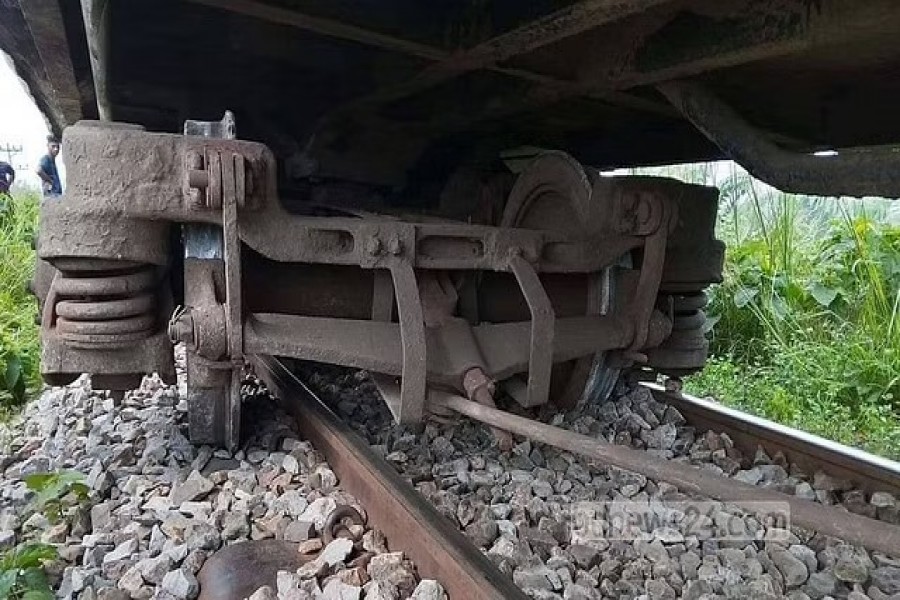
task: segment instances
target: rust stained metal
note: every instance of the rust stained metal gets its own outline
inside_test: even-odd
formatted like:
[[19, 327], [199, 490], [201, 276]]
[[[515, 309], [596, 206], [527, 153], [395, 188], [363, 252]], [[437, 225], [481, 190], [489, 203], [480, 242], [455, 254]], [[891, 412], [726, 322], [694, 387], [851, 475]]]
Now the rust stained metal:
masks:
[[789, 505], [792, 525], [815, 531], [891, 555], [900, 547], [900, 526], [860, 516], [838, 508], [827, 506], [711, 474], [680, 462], [662, 459], [643, 452], [483, 406], [456, 395], [434, 391], [429, 394], [429, 403], [440, 409], [451, 410], [494, 427], [498, 427], [533, 440], [644, 475], [654, 480], [670, 483], [686, 493], [702, 495], [752, 511], [760, 510], [759, 502], [780, 502]]
[[[674, 199], [687, 188], [641, 179], [633, 187], [590, 175], [569, 157], [556, 153], [528, 170], [509, 201], [517, 207], [501, 228], [432, 219], [409, 221], [385, 216], [325, 217], [290, 215], [283, 209], [276, 194], [274, 158], [263, 145], [235, 140], [153, 134], [126, 128], [81, 125], [66, 131], [66, 149], [75, 155], [67, 200], [44, 209], [39, 255], [63, 270], [69, 265], [89, 275], [98, 268], [97, 259], [126, 258], [129, 270], [169, 258], [148, 238], [128, 247], [128, 235], [152, 231], [158, 242], [167, 238], [172, 223], [185, 223], [185, 310], [171, 319], [170, 333], [188, 344], [189, 403], [192, 439], [236, 445], [239, 440], [241, 369], [245, 352], [295, 357], [352, 366], [402, 378], [400, 402], [390, 406], [398, 422], [419, 423], [423, 416], [427, 380], [462, 389], [465, 374], [475, 367], [497, 381], [528, 370], [528, 406], [547, 402], [553, 365], [604, 351], [658, 346], [672, 330], [671, 319], [655, 309]], [[244, 244], [256, 270], [273, 263], [291, 263], [299, 269], [280, 273], [324, 275], [333, 267], [340, 278], [315, 296], [319, 305], [287, 302], [274, 309], [278, 314], [244, 311]], [[645, 247], [632, 311], [584, 317], [584, 300], [573, 314], [558, 296], [581, 287], [588, 274], [609, 266], [626, 251]], [[459, 298], [453, 271], [492, 270], [507, 287], [502, 293], [524, 300], [521, 317], [518, 306], [492, 323], [454, 317]], [[70, 326], [65, 315], [45, 327], [48, 339], [76, 344], [101, 342], [95, 336], [115, 334], [127, 342], [154, 333], [144, 315], [118, 317], [115, 331], [96, 324]], [[134, 271], [121, 281], [112, 277], [104, 271], [101, 284], [140, 295], [148, 290], [131, 282]], [[67, 284], [65, 269], [48, 306], [56, 306], [70, 286], [90, 286], [93, 276]], [[366, 271], [363, 300], [333, 302], [330, 296], [359, 292], [358, 276]], [[550, 281], [563, 282], [552, 299], [538, 273]], [[85, 369], [108, 376], [107, 364]], [[159, 326], [172, 314], [172, 308], [151, 323]], [[85, 228], [107, 233], [84, 239]], [[415, 269], [424, 271], [421, 291]], [[117, 304], [106, 311], [118, 314], [124, 309]], [[399, 323], [391, 322], [396, 304]]]
[[[475, 125], [504, 121], [578, 97], [608, 97], [609, 103], [642, 110], [654, 108], [621, 101], [627, 90], [661, 83], [746, 64], [837, 48], [842, 44], [864, 43], [870, 35], [900, 26], [896, 5], [888, 0], [879, 0], [862, 4], [846, 0], [824, 0], [813, 10], [805, 0], [780, 0], [761, 5], [744, 0], [713, 9], [702, 3], [693, 3], [684, 12], [691, 14], [695, 11], [716, 31], [699, 36], [680, 23], [674, 11], [639, 15], [618, 27], [607, 28], [609, 35], [592, 35], [566, 42], [571, 47], [553, 50], [570, 58], [572, 74], [569, 81], [553, 84], [535, 81], [533, 86], [513, 97], [501, 90], [479, 102], [482, 108], [450, 115], [442, 113], [410, 130], [404, 130], [403, 124], [382, 118], [365, 120], [365, 128], [368, 133], [380, 128], [393, 133], [403, 129], [408, 140], [421, 139], [421, 144], [444, 135], [472, 131]], [[413, 94], [419, 89], [414, 79], [395, 88], [390, 87], [355, 102], [363, 103], [367, 97], [378, 103], [403, 97], [402, 85], [409, 85]], [[323, 165], [332, 161], [326, 146], [332, 124], [323, 122], [324, 132], [316, 138], [323, 143], [312, 151], [321, 151]], [[353, 146], [358, 140], [338, 137], [344, 147]], [[663, 109], [653, 111], [666, 116], [675, 116]], [[666, 27], [672, 24], [676, 27], [674, 33]], [[638, 96], [626, 95], [632, 100], [638, 101]], [[527, 64], [517, 70], [527, 72]]]
[[444, 518], [388, 464], [332, 413], [278, 361], [269, 357], [253, 356], [252, 360], [258, 374], [283, 401], [296, 418], [302, 434], [323, 454], [340, 479], [342, 487], [350, 493], [366, 508], [369, 524], [384, 532], [391, 551], [402, 551], [413, 560], [421, 577], [436, 579], [444, 586], [452, 600], [525, 600], [526, 596], [453, 526]]
[[99, 118], [103, 121], [111, 121], [113, 117], [109, 91], [108, 68], [109, 22], [110, 0], [80, 0], [85, 30], [87, 38], [92, 75]]
[[521, 256], [515, 255], [510, 258], [510, 266], [529, 308], [531, 321], [529, 348], [527, 406], [536, 406], [546, 403], [549, 397], [550, 377], [553, 364], [553, 357], [556, 319], [552, 304], [537, 274], [529, 263]]
[[[436, 62], [408, 81], [378, 90], [371, 94], [336, 108], [322, 122], [330, 122], [348, 113], [377, 106], [420, 92], [471, 71], [486, 69], [561, 90], [570, 88], [570, 82], [522, 69], [498, 66], [504, 61], [590, 30], [671, 2], [673, 0], [583, 0], [462, 51], [452, 52], [332, 20], [270, 5], [253, 0], [189, 0], [195, 3], [259, 19], [405, 54]], [[609, 93], [600, 97], [604, 101], [646, 111], [667, 113], [664, 105], [619, 93]]]
[[57, 2], [45, 2], [23, 1], [18, 3], [30, 31], [55, 98], [56, 109], [60, 112], [63, 119], [63, 123], [55, 123], [56, 126], [71, 125], [83, 118], [82, 107], [82, 100], [71, 59], [69, 45], [60, 8]]
[[770, 141], [726, 104], [701, 85], [687, 82], [668, 82], [658, 88], [683, 115], [730, 157], [759, 179], [785, 192], [827, 196], [875, 196], [900, 197], [900, 153], [895, 147], [847, 152], [825, 157], [785, 150]]
[[225, 441], [229, 448], [236, 448], [240, 442], [241, 400], [240, 388], [243, 375], [244, 335], [241, 282], [242, 264], [242, 250], [238, 230], [238, 202], [245, 197], [244, 168], [244, 158], [239, 153], [222, 155], [222, 215], [224, 262], [225, 268], [225, 320], [229, 358], [232, 365], [231, 380], [226, 401]]
[[403, 260], [397, 260], [390, 268], [398, 311], [400, 340], [402, 349], [402, 382], [399, 406], [390, 407], [397, 421], [404, 424], [419, 423], [423, 417], [426, 389], [427, 365], [427, 351], [424, 320], [421, 300], [415, 274], [410, 264]]
[[[403, 346], [399, 324], [374, 321], [272, 314], [250, 314], [245, 322], [245, 349], [247, 353], [274, 355], [338, 364], [396, 376], [403, 374]], [[608, 316], [560, 318], [556, 320], [552, 358], [554, 362], [569, 360], [596, 352], [625, 347], [633, 337], [633, 328], [628, 320]], [[531, 322], [493, 323], [471, 327], [475, 344], [482, 354], [487, 375], [499, 380], [528, 369], [531, 344]], [[456, 387], [460, 386], [465, 372], [473, 366], [470, 357], [457, 355], [451, 350], [458, 342], [451, 326], [425, 329], [428, 379]], [[653, 317], [654, 321], [668, 322], [658, 311]]]

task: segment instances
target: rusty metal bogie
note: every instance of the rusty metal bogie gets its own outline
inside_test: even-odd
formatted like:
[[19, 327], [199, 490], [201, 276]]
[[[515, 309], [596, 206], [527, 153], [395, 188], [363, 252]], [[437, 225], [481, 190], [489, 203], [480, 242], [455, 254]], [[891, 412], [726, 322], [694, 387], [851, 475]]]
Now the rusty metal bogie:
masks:
[[[436, 384], [470, 392], [473, 373], [493, 383], [518, 374], [528, 379], [521, 396], [528, 407], [551, 400], [551, 375], [561, 363], [582, 361], [577, 371], [586, 379], [591, 356], [618, 352], [624, 360], [668, 366], [666, 341], [676, 337], [668, 352], [691, 348], [702, 313], [676, 315], [669, 297], [697, 293], [721, 276], [720, 243], [713, 239], [710, 220], [678, 220], [686, 202], [700, 202], [715, 215], [715, 192], [669, 180], [601, 177], [560, 152], [543, 155], [519, 175], [497, 225], [373, 215], [320, 217], [287, 213], [278, 199], [274, 158], [264, 145], [230, 139], [146, 133], [138, 129], [79, 125], [65, 131], [64, 152], [71, 167], [68, 194], [56, 204], [43, 206], [39, 257], [61, 268], [43, 305], [44, 377], [84, 371], [113, 377], [152, 372], [171, 374], [171, 340], [186, 345], [191, 433], [194, 440], [235, 446], [239, 437], [239, 386], [244, 354], [272, 354], [358, 367], [402, 379], [399, 394], [391, 408], [397, 421], [415, 423], [424, 418], [426, 387]], [[173, 298], [166, 281], [170, 230], [180, 223], [185, 250], [183, 296]], [[615, 305], [608, 303], [610, 274], [621, 255], [636, 256], [636, 268], [621, 270]], [[697, 249], [712, 256], [693, 274], [683, 265]], [[199, 128], [200, 133], [235, 131], [225, 119], [217, 127]], [[270, 285], [285, 281], [284, 299], [276, 301]], [[678, 368], [703, 366], [698, 364], [682, 351]], [[476, 395], [488, 402], [482, 385]]]

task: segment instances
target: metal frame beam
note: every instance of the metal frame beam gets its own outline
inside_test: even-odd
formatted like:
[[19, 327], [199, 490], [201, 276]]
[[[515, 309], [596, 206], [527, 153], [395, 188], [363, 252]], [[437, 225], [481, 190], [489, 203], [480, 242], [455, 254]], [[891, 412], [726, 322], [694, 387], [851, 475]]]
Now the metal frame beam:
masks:
[[40, 2], [32, 0], [20, 0], [19, 5], [32, 37], [54, 97], [55, 107], [67, 124], [72, 124], [83, 118], [82, 101], [70, 55], [70, 49], [60, 8], [56, 2]]
[[[584, 0], [457, 53], [336, 21], [270, 5], [254, 0], [189, 0], [197, 4], [345, 40], [400, 53], [435, 62], [410, 80], [378, 90], [371, 94], [336, 108], [328, 118], [375, 106], [408, 96], [469, 72], [485, 69], [553, 88], [568, 88], [570, 83], [528, 70], [500, 67], [499, 63], [595, 28], [673, 1], [670, 0]], [[624, 93], [603, 94], [601, 100], [635, 109], [672, 114], [664, 104], [633, 98]]]

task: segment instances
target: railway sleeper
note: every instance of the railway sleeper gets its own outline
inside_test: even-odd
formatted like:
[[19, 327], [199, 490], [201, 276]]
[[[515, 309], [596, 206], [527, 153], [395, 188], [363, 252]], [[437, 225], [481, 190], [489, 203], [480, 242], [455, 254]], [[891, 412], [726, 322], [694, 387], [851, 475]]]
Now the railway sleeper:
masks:
[[[721, 279], [723, 244], [713, 236], [719, 191], [662, 178], [606, 177], [559, 152], [540, 153], [505, 186], [491, 186], [484, 202], [500, 209], [494, 218], [372, 214], [343, 208], [287, 210], [279, 195], [275, 157], [264, 145], [235, 139], [234, 119], [229, 112], [220, 123], [187, 122], [184, 135], [150, 133], [131, 125], [83, 122], [66, 129], [63, 144], [69, 183], [65, 197], [42, 205], [38, 252], [44, 285], [36, 285], [42, 310], [42, 372], [47, 381], [58, 385], [90, 372], [96, 387], [122, 390], [135, 386], [143, 375], [156, 372], [171, 381], [173, 343], [186, 344], [191, 440], [234, 447], [240, 440], [240, 386], [248, 355], [293, 357], [360, 368], [400, 379], [400, 393], [389, 405], [396, 421], [413, 425], [424, 419], [428, 389], [446, 389], [488, 405], [496, 383], [502, 383], [526, 407], [552, 402], [562, 406], [601, 399], [618, 369], [638, 366], [677, 375], [701, 369], [707, 358], [703, 289]], [[123, 307], [140, 314], [140, 327], [121, 322]], [[471, 198], [452, 199], [450, 205], [473, 205]], [[493, 212], [475, 205], [479, 216]]]

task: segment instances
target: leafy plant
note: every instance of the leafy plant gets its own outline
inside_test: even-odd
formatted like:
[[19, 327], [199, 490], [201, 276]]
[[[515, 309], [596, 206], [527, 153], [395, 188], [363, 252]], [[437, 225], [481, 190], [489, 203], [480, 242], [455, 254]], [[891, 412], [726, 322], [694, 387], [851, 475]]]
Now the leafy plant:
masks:
[[727, 244], [723, 283], [713, 288], [707, 313], [717, 322], [710, 338], [714, 357], [705, 370], [685, 383], [690, 392], [714, 395], [724, 402], [798, 428], [895, 458], [900, 457], [900, 212], [897, 205], [881, 199], [843, 200], [786, 195], [763, 185], [733, 165], [665, 168], [661, 173], [721, 188], [718, 234]]
[[37, 228], [39, 197], [35, 192], [21, 191], [12, 196], [5, 196], [0, 203], [0, 406], [9, 407], [21, 405], [25, 401], [28, 389], [39, 386], [39, 352], [38, 333], [36, 323], [37, 309], [35, 300], [27, 290], [33, 272], [35, 257], [33, 241]]
[[43, 513], [51, 523], [57, 523], [63, 516], [64, 511], [70, 507], [87, 502], [89, 498], [89, 488], [84, 482], [84, 477], [81, 473], [70, 471], [32, 474], [24, 478], [27, 488], [36, 492], [32, 504], [34, 511]]
[[[55, 597], [48, 581], [44, 568], [45, 563], [56, 560], [58, 556], [56, 546], [33, 542], [24, 542], [0, 554], [0, 599], [33, 600], [51, 600]], [[36, 493], [26, 513], [43, 513], [51, 523], [56, 523], [65, 516], [69, 508], [82, 504], [88, 500], [89, 489], [85, 484], [83, 475], [77, 472], [62, 471], [58, 472], [34, 474], [25, 477], [26, 486]]]
[[51, 545], [39, 543], [27, 543], [19, 545], [0, 556], [0, 598], [20, 600], [52, 600], [55, 596], [50, 586], [43, 568], [44, 563], [58, 558], [57, 549]]

